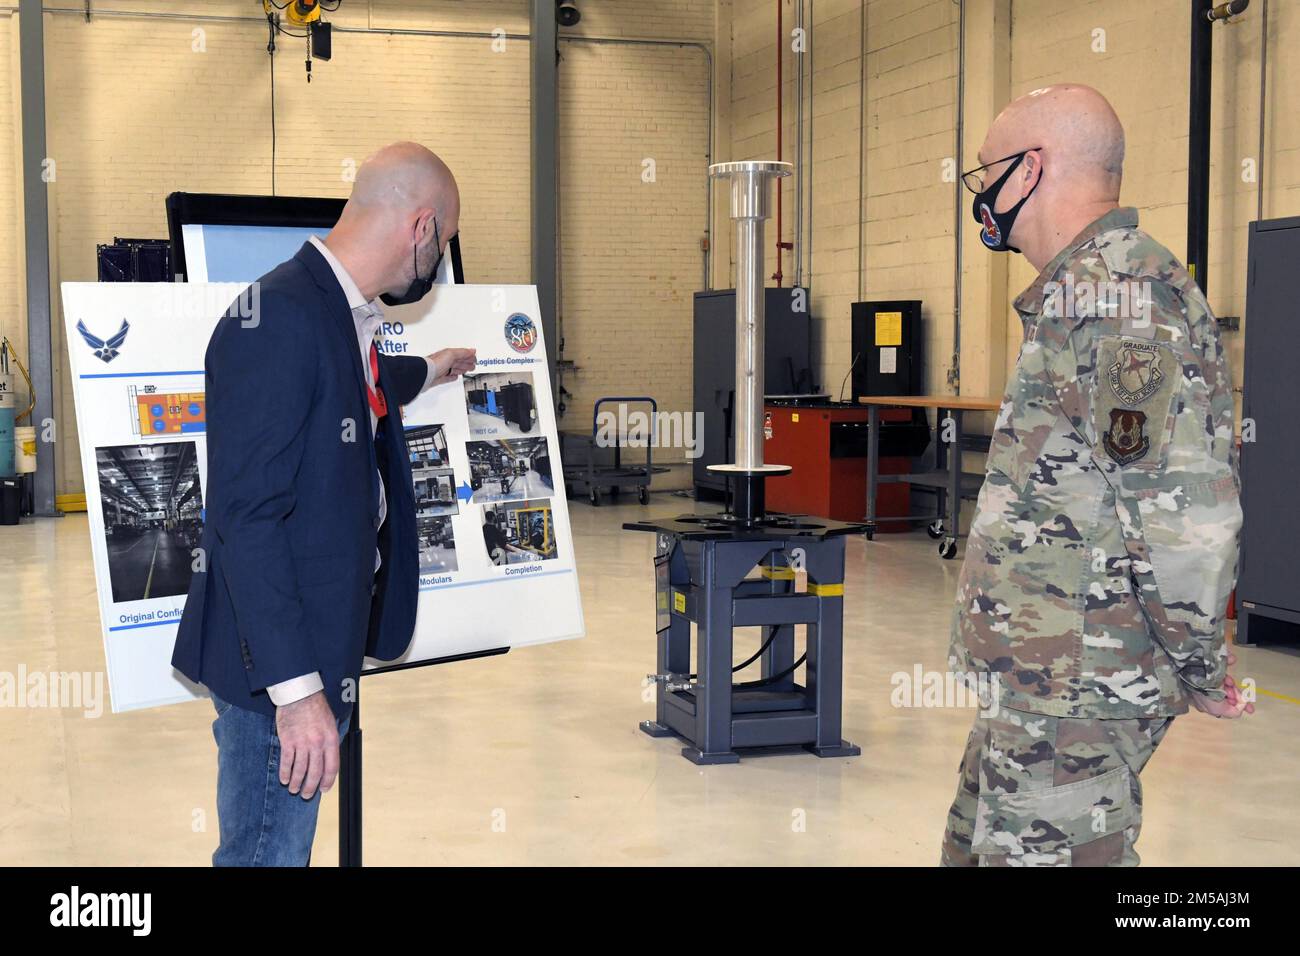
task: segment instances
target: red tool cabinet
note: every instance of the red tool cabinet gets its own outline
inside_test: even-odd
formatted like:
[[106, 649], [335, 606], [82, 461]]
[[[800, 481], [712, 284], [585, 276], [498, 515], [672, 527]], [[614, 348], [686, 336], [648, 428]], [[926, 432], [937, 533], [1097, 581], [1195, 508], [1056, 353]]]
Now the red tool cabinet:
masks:
[[[768, 510], [826, 517], [843, 521], [861, 521], [865, 514], [867, 460], [864, 451], [861, 457], [832, 457], [832, 424], [846, 422], [866, 424], [869, 410], [862, 406], [766, 404], [764, 462], [793, 466], [792, 474], [766, 479], [766, 494]], [[877, 497], [877, 514], [884, 518], [909, 514], [909, 484], [892, 483], [879, 486]], [[910, 469], [908, 457], [881, 457], [880, 474], [903, 474]], [[879, 412], [882, 421], [911, 422], [913, 412], [908, 408], [885, 409]], [[883, 532], [908, 531], [908, 523], [882, 521], [876, 530]]]

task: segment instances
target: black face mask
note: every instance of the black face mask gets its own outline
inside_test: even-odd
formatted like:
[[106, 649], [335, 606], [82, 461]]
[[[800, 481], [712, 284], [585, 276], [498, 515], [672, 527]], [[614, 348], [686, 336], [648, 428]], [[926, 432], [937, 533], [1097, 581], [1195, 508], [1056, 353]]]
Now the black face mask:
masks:
[[383, 303], [390, 306], [410, 304], [421, 300], [430, 290], [435, 281], [443, 257], [436, 217], [434, 221], [435, 248], [439, 250], [431, 271], [427, 278], [421, 278], [418, 271], [418, 245], [413, 243], [413, 281], [402, 294], [382, 293], [380, 298]]
[[1028, 194], [1022, 198], [1009, 210], [999, 213], [992, 210], [1002, 187], [1023, 160], [1027, 152], [1018, 155], [998, 180], [974, 197], [972, 208], [974, 220], [983, 226], [980, 233], [981, 242], [992, 251], [1010, 251], [1019, 253], [1020, 249], [1009, 245], [1009, 237], [1014, 223], [1020, 211], [1041, 181], [1041, 175]]

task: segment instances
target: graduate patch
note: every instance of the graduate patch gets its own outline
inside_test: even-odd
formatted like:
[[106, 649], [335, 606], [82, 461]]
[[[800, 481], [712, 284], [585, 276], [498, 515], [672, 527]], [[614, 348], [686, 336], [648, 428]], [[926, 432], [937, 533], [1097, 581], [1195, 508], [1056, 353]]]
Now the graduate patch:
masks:
[[1146, 433], [1146, 416], [1144, 412], [1130, 409], [1116, 408], [1110, 411], [1110, 426], [1104, 434], [1102, 440], [1104, 448], [1114, 461], [1122, 466], [1143, 458], [1149, 452], [1151, 443], [1150, 437]]
[[1097, 379], [1093, 402], [1093, 421], [1097, 443], [1114, 462], [1122, 466], [1141, 461], [1143, 467], [1158, 468], [1173, 427], [1174, 399], [1183, 379], [1176, 353], [1168, 343], [1143, 339], [1128, 335], [1099, 337], [1095, 361]]
[[1125, 339], [1116, 351], [1116, 360], [1108, 369], [1110, 387], [1122, 403], [1129, 405], [1137, 405], [1147, 400], [1158, 391], [1166, 376], [1160, 365], [1160, 346], [1154, 342], [1139, 342]]

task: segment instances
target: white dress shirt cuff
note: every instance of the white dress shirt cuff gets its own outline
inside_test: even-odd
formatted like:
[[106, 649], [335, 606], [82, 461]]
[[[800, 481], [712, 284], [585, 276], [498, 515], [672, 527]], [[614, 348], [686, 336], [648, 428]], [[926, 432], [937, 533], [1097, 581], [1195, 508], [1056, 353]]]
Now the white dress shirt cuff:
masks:
[[305, 698], [323, 690], [323, 681], [318, 671], [308, 674], [299, 676], [267, 687], [267, 692], [273, 704], [278, 707], [282, 707]]
[[425, 356], [425, 360], [428, 367], [425, 381], [421, 391], [426, 390], [431, 387], [437, 375], [437, 371], [436, 366], [432, 358]]

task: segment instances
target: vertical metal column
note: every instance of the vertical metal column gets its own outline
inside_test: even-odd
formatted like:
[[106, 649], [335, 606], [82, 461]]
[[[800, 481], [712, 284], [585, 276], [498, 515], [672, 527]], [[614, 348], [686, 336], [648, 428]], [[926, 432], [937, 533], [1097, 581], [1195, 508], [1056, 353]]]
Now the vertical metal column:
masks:
[[363, 825], [362, 802], [362, 736], [360, 720], [360, 678], [356, 683], [356, 696], [348, 729], [340, 741], [339, 802], [338, 814], [339, 866], [353, 868], [362, 866], [362, 847]]
[[36, 515], [55, 516], [55, 445], [43, 439], [46, 421], [54, 420], [48, 210], [47, 185], [43, 177], [46, 154], [43, 25], [42, 0], [19, 0], [22, 148], [29, 364], [35, 403], [31, 422], [37, 430], [33, 509]]
[[740, 759], [732, 748], [732, 588], [719, 583], [719, 542], [709, 541], [700, 544], [699, 565], [703, 584], [698, 592], [701, 602], [697, 619], [698, 628], [695, 703], [696, 732], [693, 747], [683, 747], [682, 754], [697, 764], [735, 763]]
[[1213, 4], [1212, 0], [1191, 0], [1189, 103], [1187, 229], [1188, 237], [1187, 264], [1193, 278], [1204, 293], [1206, 289], [1208, 245], [1208, 217], [1210, 174], [1210, 132], [1212, 77], [1212, 22], [1207, 16]]
[[763, 427], [765, 344], [765, 303], [763, 257], [764, 221], [771, 216], [771, 182], [792, 173], [790, 163], [767, 161], [746, 161], [710, 165], [709, 177], [731, 181], [730, 216], [734, 224], [736, 260], [735, 383], [733, 410], [734, 457], [732, 464], [708, 466], [712, 470], [734, 475], [735, 514], [748, 524], [763, 516], [763, 476], [789, 472], [789, 465], [765, 465], [763, 458], [764, 438]]
[[715, 164], [709, 168], [710, 177], [729, 179], [731, 184], [730, 215], [734, 223], [736, 251], [735, 400], [735, 447], [734, 464], [749, 470], [758, 470], [763, 464], [763, 420], [765, 317], [763, 258], [764, 221], [771, 216], [771, 181], [791, 174], [789, 163], [760, 161]]
[[553, 400], [559, 402], [555, 363], [560, 345], [556, 335], [556, 317], [558, 313], [557, 278], [557, 137], [558, 121], [557, 84], [557, 45], [558, 31], [555, 0], [530, 0], [530, 125], [531, 181], [531, 274], [539, 297], [540, 319], [548, 350], [547, 362]]
[[804, 745], [806, 750], [822, 758], [861, 755], [860, 747], [842, 738], [843, 660], [843, 593], [845, 543], [841, 536], [824, 540], [808, 551], [808, 591], [818, 596], [818, 618], [816, 624], [808, 624], [806, 636], [806, 694], [817, 715], [816, 741]]

